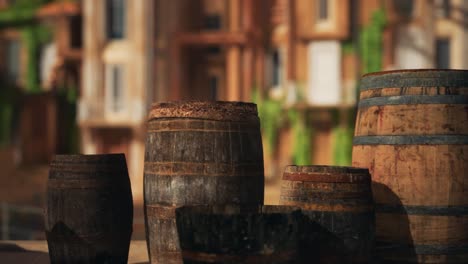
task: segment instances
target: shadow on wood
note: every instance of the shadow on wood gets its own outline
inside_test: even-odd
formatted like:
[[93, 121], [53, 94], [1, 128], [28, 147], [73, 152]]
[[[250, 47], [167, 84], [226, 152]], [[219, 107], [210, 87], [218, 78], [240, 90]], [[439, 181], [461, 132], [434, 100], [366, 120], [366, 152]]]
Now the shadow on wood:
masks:
[[372, 188], [374, 193], [379, 196], [385, 197], [387, 203], [392, 205], [392, 208], [399, 207], [399, 212], [397, 213], [392, 210], [387, 210], [388, 206], [380, 204], [376, 204], [376, 224], [377, 222], [375, 256], [377, 261], [381, 261], [385, 260], [385, 263], [417, 263], [417, 256], [415, 252], [407, 213], [399, 197], [389, 188], [383, 184], [372, 182]]

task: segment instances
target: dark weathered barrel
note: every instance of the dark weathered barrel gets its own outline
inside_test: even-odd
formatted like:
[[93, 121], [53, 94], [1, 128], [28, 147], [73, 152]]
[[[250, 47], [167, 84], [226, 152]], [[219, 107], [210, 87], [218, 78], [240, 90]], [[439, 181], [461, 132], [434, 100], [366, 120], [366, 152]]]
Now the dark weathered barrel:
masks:
[[402, 263], [466, 263], [468, 256], [468, 91], [468, 71], [460, 70], [405, 70], [367, 74], [362, 79], [353, 150], [353, 166], [368, 167], [372, 175], [374, 199], [376, 203], [377, 254], [387, 262]]
[[249, 207], [229, 206], [186, 206], [176, 209], [177, 227], [184, 264], [219, 263], [243, 263], [262, 264], [299, 263], [299, 248], [302, 235], [304, 218], [298, 207], [280, 206], [257, 206]]
[[144, 185], [145, 215], [148, 248], [151, 263], [182, 263], [177, 236], [174, 212], [175, 207], [186, 205], [198, 205], [231, 204], [254, 205], [263, 204], [264, 188], [263, 155], [259, 120], [255, 104], [235, 102], [171, 102], [154, 104], [149, 115], [145, 154]]
[[320, 263], [366, 263], [370, 261], [374, 239], [375, 222], [371, 188], [371, 178], [368, 169], [348, 167], [326, 166], [287, 166], [283, 175], [280, 200], [280, 204], [298, 206], [303, 209], [303, 213], [323, 227], [322, 233], [319, 241], [310, 241], [309, 252], [320, 252]]
[[47, 200], [45, 210], [45, 228], [51, 263], [127, 263], [130, 240], [132, 231], [133, 209], [131, 188], [124, 154], [109, 154], [105, 155], [58, 155], [54, 157], [50, 165], [49, 179], [47, 185]]

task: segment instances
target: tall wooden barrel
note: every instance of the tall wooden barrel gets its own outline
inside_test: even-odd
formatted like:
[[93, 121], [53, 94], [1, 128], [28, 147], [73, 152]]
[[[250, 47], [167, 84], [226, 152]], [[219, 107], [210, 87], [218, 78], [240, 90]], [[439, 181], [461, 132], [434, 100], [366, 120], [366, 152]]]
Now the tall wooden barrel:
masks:
[[386, 261], [420, 263], [465, 263], [468, 259], [468, 71], [458, 70], [404, 70], [368, 74], [362, 77], [359, 107], [357, 117], [353, 150], [353, 166], [368, 167], [372, 175], [374, 199], [376, 203], [377, 253]]
[[145, 156], [144, 185], [145, 216], [148, 248], [151, 263], [181, 263], [182, 259], [177, 236], [174, 210], [177, 206], [190, 205], [220, 205], [225, 204], [256, 205], [263, 204], [264, 188], [263, 155], [259, 121], [255, 104], [235, 102], [197, 102], [171, 102], [154, 104], [149, 114]]
[[124, 154], [108, 154], [104, 155], [56, 155], [51, 162], [47, 190], [47, 200], [45, 210], [45, 228], [51, 263], [127, 263], [131, 235], [132, 231], [133, 211], [131, 188]]
[[371, 178], [368, 170], [360, 168], [331, 166], [287, 166], [283, 175], [280, 200], [280, 204], [297, 206], [302, 208], [304, 214], [319, 224], [323, 230], [318, 241], [310, 241], [307, 251], [321, 255], [316, 263], [366, 263], [370, 262], [374, 239], [375, 222], [371, 188]]
[[299, 208], [286, 206], [254, 206], [248, 207], [227, 205], [229, 206], [186, 206], [176, 209], [177, 226], [183, 258], [185, 264], [219, 263], [286, 264], [299, 263], [299, 248], [303, 231], [303, 224], [304, 218]]

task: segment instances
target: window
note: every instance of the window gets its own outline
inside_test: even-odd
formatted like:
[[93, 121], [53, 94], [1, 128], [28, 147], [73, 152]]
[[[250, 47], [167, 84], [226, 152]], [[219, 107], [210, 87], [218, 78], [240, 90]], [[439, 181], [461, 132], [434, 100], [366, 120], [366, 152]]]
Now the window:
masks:
[[448, 39], [438, 39], [436, 42], [436, 67], [440, 69], [449, 69], [450, 67], [450, 40]]
[[5, 62], [6, 74], [7, 80], [10, 82], [17, 82], [19, 78], [20, 72], [20, 44], [19, 40], [8, 40], [6, 44], [6, 64]]
[[394, 0], [393, 5], [394, 3], [394, 8], [397, 13], [398, 14], [403, 17], [409, 18], [412, 17], [414, 6], [414, 1], [412, 0]]
[[329, 5], [328, 0], [318, 0], [317, 3], [318, 3], [317, 10], [317, 15], [318, 21], [324, 21], [328, 20], [329, 14]]
[[281, 62], [280, 53], [278, 49], [275, 49], [272, 53], [272, 86], [275, 87], [279, 87], [281, 84], [282, 75], [281, 68]]
[[106, 12], [107, 22], [107, 37], [110, 39], [123, 39], [125, 36], [125, 0], [107, 0]]
[[315, 105], [338, 105], [341, 101], [341, 46], [339, 41], [312, 41], [308, 47], [308, 73], [307, 98], [309, 103]]
[[435, 3], [436, 12], [436, 16], [440, 18], [450, 18], [451, 8], [450, 0], [436, 0]]
[[72, 16], [70, 22], [70, 42], [71, 48], [81, 48], [82, 44], [82, 16]]
[[203, 27], [206, 30], [220, 30], [221, 28], [221, 16], [218, 14], [205, 14], [204, 18]]
[[274, 90], [282, 88], [284, 75], [283, 70], [284, 72], [283, 61], [283, 56], [281, 48], [276, 47], [269, 51], [266, 62], [265, 77], [267, 81], [269, 88]]
[[124, 78], [124, 67], [121, 65], [108, 65], [106, 71], [106, 97], [107, 107], [108, 111], [115, 113], [119, 113], [123, 110], [125, 106], [125, 102], [124, 97], [125, 99], [124, 83], [125, 79]]

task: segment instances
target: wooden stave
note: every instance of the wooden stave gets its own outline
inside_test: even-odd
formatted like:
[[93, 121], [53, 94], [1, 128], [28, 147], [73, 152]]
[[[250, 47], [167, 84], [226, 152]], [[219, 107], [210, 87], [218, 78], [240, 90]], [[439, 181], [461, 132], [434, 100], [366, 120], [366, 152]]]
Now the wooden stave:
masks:
[[[468, 121], [466, 115], [468, 111], [468, 71], [453, 71], [422, 70], [418, 71], [403, 71], [373, 74], [371, 79], [364, 75], [360, 98], [365, 102], [359, 105], [353, 150], [353, 166], [369, 167], [373, 174], [373, 180], [380, 184], [395, 186], [389, 179], [398, 175], [384, 172], [394, 172], [391, 168], [384, 169], [380, 167], [386, 163], [371, 160], [382, 157], [382, 153], [393, 150], [401, 156], [401, 152], [408, 148], [416, 155], [435, 152], [443, 154], [450, 150], [461, 154], [468, 153]], [[420, 219], [434, 218], [434, 225], [439, 225], [456, 220], [462, 221], [458, 228], [464, 230], [468, 223], [466, 216], [466, 200], [461, 193], [452, 199], [440, 201], [433, 207], [433, 199], [439, 195], [432, 192], [428, 199], [421, 199], [402, 205], [395, 201], [388, 201], [376, 191], [376, 211], [377, 219], [408, 215], [412, 233], [418, 234], [410, 244], [405, 237], [394, 237], [386, 240], [381, 237], [385, 234], [399, 234], [395, 231], [382, 231], [378, 224], [377, 240], [407, 246], [415, 245], [416, 251], [410, 256], [399, 258], [398, 263], [402, 261], [424, 263], [456, 263], [466, 255], [466, 251], [447, 250], [446, 252], [434, 249], [468, 248], [466, 241], [468, 233], [456, 240], [447, 236], [440, 239], [430, 241], [430, 237], [441, 237], [435, 232], [419, 232], [413, 223]], [[418, 116], [418, 112], [435, 113], [435, 125], [428, 127], [423, 126], [427, 121], [420, 120], [410, 123], [411, 115]], [[412, 125], [413, 129], [393, 130], [380, 126], [380, 124], [394, 125], [395, 116], [399, 116]], [[405, 164], [420, 163], [435, 164], [427, 157], [425, 161], [399, 161], [399, 168], [405, 168]], [[418, 185], [418, 190], [431, 190], [431, 186], [425, 188], [422, 180], [413, 179]], [[404, 201], [412, 201], [410, 194], [399, 191], [398, 195]], [[370, 123], [376, 125], [371, 129], [361, 121], [373, 116]], [[390, 251], [383, 255], [384, 259], [395, 259], [395, 253]], [[441, 154], [447, 163], [454, 162], [459, 168], [462, 161], [453, 161]], [[437, 189], [439, 194], [448, 193], [453, 189], [446, 191]], [[444, 171], [440, 163], [438, 171]], [[432, 173], [431, 177], [436, 179], [437, 175]], [[434, 184], [438, 187], [444, 185]], [[400, 175], [412, 175], [404, 173]], [[377, 83], [372, 83], [377, 79]], [[385, 84], [389, 81], [390, 85]]]
[[[330, 239], [329, 237], [320, 239], [319, 244], [325, 243], [325, 247], [320, 249], [320, 263], [341, 263], [345, 261], [356, 263], [365, 263], [370, 261], [373, 242], [374, 210], [370, 185], [370, 176], [367, 169], [357, 168], [350, 168], [352, 173], [344, 174], [346, 167], [337, 170], [333, 170], [333, 166], [319, 166], [318, 173], [313, 171], [315, 166], [304, 166], [304, 169], [286, 168], [285, 174], [292, 173], [291, 170], [301, 174], [306, 170], [309, 175], [310, 179], [304, 179], [304, 177], [297, 177], [295, 181], [293, 177], [283, 178], [282, 183], [280, 199], [280, 204], [285, 205], [297, 206], [301, 208], [304, 214], [326, 228], [326, 232], [330, 232], [337, 236]], [[348, 185], [347, 190], [352, 189], [356, 190], [352, 197], [342, 197], [335, 195], [335, 192], [341, 192], [340, 185]], [[323, 172], [323, 167], [341, 175], [338, 179], [334, 178], [328, 181], [323, 177], [334, 173]], [[309, 197], [314, 191], [323, 194], [323, 198]], [[356, 243], [351, 237], [360, 237], [360, 235], [365, 234], [360, 243]], [[284, 191], [291, 185], [296, 187], [294, 193]], [[323, 180], [323, 184], [310, 188], [310, 182], [315, 183]], [[359, 181], [353, 180], [353, 173], [359, 175]], [[340, 246], [335, 246], [338, 242], [337, 238], [345, 243]], [[308, 243], [317, 245], [317, 241], [309, 241]], [[360, 227], [351, 229], [347, 228], [349, 226]], [[345, 175], [351, 180], [344, 180]], [[362, 172], [367, 171], [366, 177]]]
[[[101, 263], [109, 260], [115, 263], [127, 263], [128, 253], [132, 231], [133, 211], [132, 197], [124, 154], [112, 154], [108, 155], [58, 155], [53, 159], [47, 187], [47, 203], [45, 209], [45, 230], [49, 248], [49, 252], [52, 263], [75, 263], [79, 262], [94, 263]], [[56, 202], [63, 204], [74, 204], [74, 206], [62, 207], [66, 210], [63, 216], [60, 212], [54, 215], [53, 205]], [[60, 168], [65, 168], [69, 165], [82, 164], [82, 168], [77, 170], [61, 172]], [[89, 209], [94, 206], [101, 216], [93, 214]], [[76, 254], [69, 254], [69, 250], [74, 250]], [[98, 172], [93, 174], [93, 168], [97, 168]], [[61, 177], [65, 183], [59, 184]], [[65, 166], [55, 167], [58, 163]], [[73, 177], [66, 177], [69, 172]], [[88, 223], [92, 219], [93, 224]], [[81, 229], [88, 226], [88, 229]]]
[[[166, 111], [163, 116], [158, 116], [157, 110], [152, 112], [148, 124], [147, 146], [153, 146], [153, 150], [147, 147], [145, 155], [145, 186], [148, 186], [148, 180], [152, 174], [152, 180], [163, 181], [174, 180], [182, 182], [189, 180], [199, 181], [208, 178], [217, 181], [221, 185], [230, 186], [226, 183], [238, 182], [231, 193], [238, 191], [243, 193], [239, 199], [226, 199], [220, 203], [244, 203], [263, 204], [263, 154], [261, 150], [261, 141], [259, 121], [255, 109], [250, 103], [246, 112], [250, 116], [242, 120], [231, 114], [223, 117], [224, 111], [218, 112], [215, 108], [214, 119], [205, 119], [204, 113], [194, 113], [194, 119], [190, 116], [178, 117], [179, 112], [175, 114]], [[238, 146], [240, 142], [255, 142], [255, 151], [248, 151], [246, 156], [236, 150], [228, 155], [208, 155], [208, 160], [200, 160], [197, 152], [193, 150], [194, 155], [182, 157], [177, 155], [157, 155], [164, 152], [164, 145], [154, 144], [156, 138], [171, 134], [183, 135], [183, 133], [190, 134], [192, 147], [197, 150], [197, 143], [207, 140], [213, 140], [213, 133], [221, 134], [220, 138], [232, 138], [239, 139], [238, 144], [234, 141], [230, 142], [232, 146]], [[165, 200], [148, 197], [149, 190], [145, 190], [145, 215], [149, 206], [157, 205], [170, 207], [185, 204], [178, 200]], [[155, 263], [163, 263], [165, 256], [169, 256], [174, 263], [180, 263], [181, 259], [180, 250], [175, 251], [156, 251], [157, 259], [151, 260]], [[215, 202], [221, 196], [211, 199], [198, 199], [192, 204], [202, 204], [208, 202]], [[165, 230], [175, 229], [175, 222], [164, 223], [170, 227]], [[152, 162], [153, 169], [158, 168], [156, 173], [146, 169]], [[170, 166], [163, 165], [164, 162], [171, 162]], [[159, 223], [151, 223], [157, 229]], [[240, 181], [240, 174], [245, 182]], [[252, 200], [252, 194], [256, 195]], [[186, 166], [180, 163], [187, 163]], [[185, 193], [190, 193], [188, 189]]]
[[[270, 206], [248, 205], [244, 206], [226, 205], [217, 205], [215, 206], [186, 206], [176, 209], [177, 220], [180, 230], [185, 231], [181, 235], [184, 241], [182, 242], [184, 263], [275, 263], [279, 264], [286, 263], [300, 263], [299, 248], [304, 226], [306, 220], [298, 207], [288, 206]], [[221, 241], [215, 242], [211, 240], [201, 241], [184, 238], [184, 234], [192, 233], [192, 227], [198, 228], [204, 224], [208, 226], [217, 226], [216, 230], [212, 229], [210, 232], [202, 231], [203, 235], [220, 237]], [[275, 239], [268, 239], [262, 236], [253, 236], [248, 232], [241, 232], [241, 230], [264, 234], [260, 229], [269, 230], [272, 226], [276, 226], [276, 231], [272, 233], [278, 236], [277, 231], [282, 231], [283, 235], [287, 235], [288, 239], [283, 238]], [[224, 245], [221, 238], [232, 236], [221, 235], [217, 232], [226, 232], [237, 238], [233, 244]], [[263, 247], [264, 243], [268, 244], [271, 251], [265, 252]], [[268, 240], [258, 243], [254, 242], [260, 237]], [[198, 219], [200, 223], [191, 224], [194, 219]], [[285, 232], [284, 226], [289, 226], [290, 231]], [[243, 236], [250, 238], [249, 242], [244, 241]], [[188, 218], [190, 223], [189, 227], [186, 226]], [[276, 244], [273, 247], [269, 242]], [[231, 221], [238, 223], [233, 225]], [[205, 242], [209, 245], [204, 246]], [[247, 224], [249, 222], [256, 224]]]

